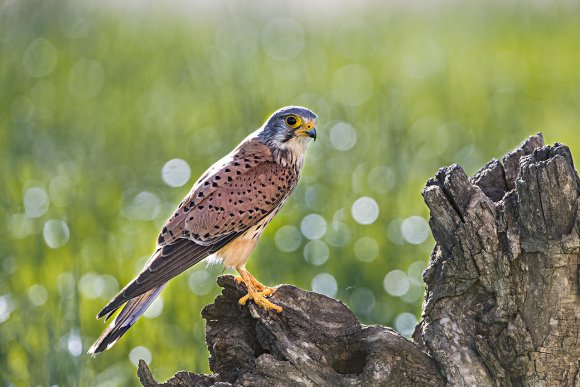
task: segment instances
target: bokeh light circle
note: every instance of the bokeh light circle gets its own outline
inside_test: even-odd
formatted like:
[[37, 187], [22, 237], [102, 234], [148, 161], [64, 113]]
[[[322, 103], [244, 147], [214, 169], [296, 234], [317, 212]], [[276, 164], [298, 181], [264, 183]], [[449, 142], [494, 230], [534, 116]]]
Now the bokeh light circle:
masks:
[[202, 269], [198, 269], [190, 274], [188, 284], [192, 292], [197, 295], [203, 295], [208, 294], [211, 290], [214, 284], [214, 282], [207, 270]]
[[401, 234], [405, 241], [409, 243], [417, 245], [422, 243], [428, 238], [429, 234], [429, 228], [428, 224], [425, 219], [419, 216], [412, 216], [403, 220], [401, 224]]
[[356, 131], [353, 126], [347, 123], [343, 122], [339, 122], [330, 129], [330, 141], [332, 146], [338, 150], [345, 151], [349, 150], [355, 145], [357, 140], [357, 136]]
[[282, 227], [277, 230], [274, 238], [276, 246], [280, 251], [285, 252], [292, 252], [298, 249], [302, 242], [302, 237], [299, 230], [293, 226], [287, 225]]
[[396, 330], [406, 337], [410, 337], [413, 333], [417, 323], [417, 319], [412, 313], [405, 312], [398, 315], [395, 320], [395, 326]]
[[22, 64], [27, 75], [31, 77], [38, 78], [46, 76], [52, 72], [57, 62], [57, 56], [58, 58], [57, 50], [53, 44], [48, 40], [43, 38], [39, 38], [31, 42], [25, 50], [22, 60]]
[[305, 216], [302, 220], [300, 225], [300, 229], [303, 235], [307, 238], [313, 240], [322, 238], [326, 234], [327, 228], [327, 224], [325, 219], [321, 216], [317, 214], [310, 214]]
[[28, 290], [28, 297], [31, 303], [36, 306], [40, 306], [46, 303], [48, 296], [47, 288], [40, 284], [33, 284]]
[[103, 294], [105, 287], [105, 282], [101, 276], [93, 272], [89, 272], [84, 274], [79, 281], [79, 290], [82, 296], [87, 299], [95, 299]]
[[82, 351], [82, 339], [78, 331], [74, 330], [68, 336], [66, 340], [66, 346], [68, 351], [72, 356], [77, 357], [81, 355]]
[[379, 208], [377, 203], [374, 199], [365, 196], [358, 199], [354, 202], [351, 209], [351, 213], [353, 218], [356, 222], [360, 224], [367, 225], [371, 224], [375, 222], [379, 215]]
[[329, 256], [329, 249], [326, 243], [322, 241], [318, 240], [311, 240], [305, 245], [303, 253], [305, 260], [312, 265], [319, 266], [323, 264], [328, 260]]
[[161, 175], [164, 182], [168, 185], [172, 187], [181, 187], [189, 181], [191, 174], [191, 169], [189, 165], [185, 160], [179, 159], [173, 159], [166, 162], [163, 167]]
[[21, 239], [35, 233], [35, 227], [32, 219], [24, 214], [12, 214], [8, 219], [8, 230], [14, 239]]
[[374, 260], [378, 256], [379, 252], [379, 245], [375, 239], [367, 236], [363, 236], [356, 241], [354, 245], [354, 252], [356, 257], [361, 261], [366, 262], [370, 262]]
[[328, 201], [329, 194], [329, 190], [323, 185], [319, 184], [315, 184], [307, 188], [304, 194], [304, 200], [306, 204], [310, 209], [319, 211], [324, 208]]
[[43, 236], [46, 243], [50, 248], [56, 248], [60, 247], [64, 245], [68, 242], [70, 233], [67, 223], [62, 220], [51, 219], [44, 223], [43, 232]]
[[159, 215], [160, 211], [161, 202], [157, 195], [146, 191], [142, 191], [133, 197], [131, 201], [125, 204], [121, 211], [122, 215], [131, 220], [137, 220], [146, 221], [155, 219]]
[[137, 346], [130, 351], [129, 355], [129, 359], [133, 365], [137, 367], [139, 362], [139, 360], [143, 359], [146, 363], [151, 363], [152, 357], [151, 351], [147, 348], [143, 346]]
[[387, 293], [393, 296], [398, 297], [402, 296], [408, 292], [410, 287], [410, 284], [408, 279], [406, 273], [400, 270], [393, 270], [387, 274], [384, 278], [383, 283], [384, 288]]
[[372, 290], [368, 288], [364, 287], [359, 287], [354, 290], [351, 295], [349, 299], [349, 303], [352, 309], [357, 313], [365, 314], [369, 314], [373, 310], [375, 303], [375, 296]]
[[47, 193], [43, 188], [37, 187], [31, 187], [25, 191], [23, 198], [25, 212], [26, 216], [31, 218], [35, 218], [39, 217], [43, 215], [47, 212], [49, 205], [49, 197]]
[[342, 247], [348, 244], [351, 238], [351, 234], [350, 230], [346, 224], [342, 222], [338, 221], [333, 221], [327, 231], [325, 238], [327, 242], [330, 246], [337, 247]]
[[330, 297], [336, 296], [338, 289], [337, 281], [331, 274], [327, 273], [319, 273], [312, 279], [311, 286], [312, 291], [326, 295]]

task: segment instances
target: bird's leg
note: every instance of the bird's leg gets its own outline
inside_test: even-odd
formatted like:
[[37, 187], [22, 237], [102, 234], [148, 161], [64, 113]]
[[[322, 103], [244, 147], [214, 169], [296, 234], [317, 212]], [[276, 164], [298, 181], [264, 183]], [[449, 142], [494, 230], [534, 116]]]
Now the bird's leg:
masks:
[[250, 298], [259, 306], [267, 310], [270, 309], [274, 310], [279, 313], [283, 309], [265, 298], [275, 293], [275, 289], [265, 286], [255, 279], [246, 269], [241, 266], [235, 267], [241, 276], [235, 278], [238, 283], [243, 282], [246, 286], [249, 293], [239, 299], [240, 305], [245, 305]]

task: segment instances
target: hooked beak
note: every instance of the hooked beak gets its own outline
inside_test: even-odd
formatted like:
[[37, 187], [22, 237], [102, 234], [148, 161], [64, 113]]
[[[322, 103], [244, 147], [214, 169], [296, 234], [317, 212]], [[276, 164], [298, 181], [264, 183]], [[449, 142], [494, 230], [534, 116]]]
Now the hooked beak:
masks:
[[302, 127], [296, 131], [296, 135], [307, 136], [314, 139], [315, 142], [317, 135], [317, 134], [314, 122], [306, 122], [303, 127]]
[[312, 127], [314, 128], [305, 131], [305, 135], [306, 133], [309, 137], [313, 138], [314, 141], [316, 141], [317, 134], [316, 132], [316, 128]]

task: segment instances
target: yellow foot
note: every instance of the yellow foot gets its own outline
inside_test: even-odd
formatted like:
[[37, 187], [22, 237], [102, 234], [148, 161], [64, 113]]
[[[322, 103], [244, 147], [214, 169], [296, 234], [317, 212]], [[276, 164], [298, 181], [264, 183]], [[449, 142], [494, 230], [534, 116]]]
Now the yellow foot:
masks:
[[[262, 284], [253, 277], [250, 273], [246, 271], [249, 281], [252, 283], [256, 290], [261, 291], [265, 289], [271, 289], [273, 290], [272, 295], [275, 290], [276, 289], [269, 288]], [[235, 279], [237, 283], [242, 283], [247, 284], [242, 276], [237, 276], [233, 279]]]
[[245, 284], [248, 290], [248, 294], [240, 298], [239, 303], [244, 306], [251, 298], [255, 304], [267, 310], [271, 309], [279, 313], [283, 310], [281, 307], [273, 303], [266, 298], [275, 293], [276, 289], [265, 286], [259, 282], [248, 272], [242, 267], [238, 267], [237, 269], [241, 276], [235, 278], [236, 282]]
[[282, 307], [281, 307], [273, 303], [266, 298], [274, 293], [275, 289], [270, 288], [266, 288], [262, 291], [256, 291], [251, 295], [249, 293], [244, 296], [240, 298], [239, 302], [241, 305], [245, 305], [249, 299], [253, 300], [255, 304], [267, 310], [271, 309], [279, 313], [283, 311]]

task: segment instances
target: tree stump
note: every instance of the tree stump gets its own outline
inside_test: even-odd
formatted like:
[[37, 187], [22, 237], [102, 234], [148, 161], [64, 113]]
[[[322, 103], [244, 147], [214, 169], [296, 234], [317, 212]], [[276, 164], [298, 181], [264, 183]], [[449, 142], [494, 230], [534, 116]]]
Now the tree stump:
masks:
[[139, 364], [138, 374], [143, 386], [270, 386], [274, 385], [337, 386], [444, 386], [580, 386], [580, 264], [580, 182], [569, 150], [565, 145], [543, 146], [543, 136], [539, 134], [529, 138], [500, 162], [493, 159], [470, 179], [458, 164], [442, 168], [423, 190], [423, 196], [431, 212], [429, 221], [436, 243], [429, 265], [423, 276], [426, 286], [422, 318], [415, 330], [412, 343], [388, 327], [363, 325], [342, 302], [288, 285], [282, 285], [271, 299], [285, 309], [280, 315], [254, 306], [240, 306], [237, 301], [246, 290], [230, 276], [220, 276], [217, 283], [224, 288], [214, 303], [205, 307], [201, 315], [206, 321], [206, 339], [210, 354], [211, 376], [181, 371], [164, 384], [157, 384], [144, 361]]

